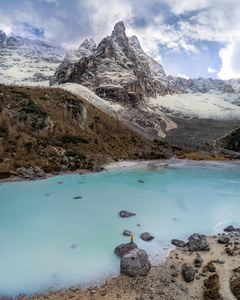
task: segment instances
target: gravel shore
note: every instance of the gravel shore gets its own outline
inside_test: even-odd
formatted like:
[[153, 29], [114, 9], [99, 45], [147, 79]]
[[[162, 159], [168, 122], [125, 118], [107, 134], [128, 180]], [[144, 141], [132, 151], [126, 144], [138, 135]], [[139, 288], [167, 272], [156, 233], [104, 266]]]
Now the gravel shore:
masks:
[[[41, 299], [74, 299], [89, 300], [120, 299], [127, 300], [164, 299], [169, 300], [208, 299], [222, 299], [229, 300], [236, 299], [230, 289], [230, 283], [231, 279], [235, 278], [236, 274], [233, 270], [240, 266], [240, 247], [236, 246], [240, 241], [240, 237], [231, 237], [227, 247], [233, 250], [233, 254], [229, 255], [225, 250], [226, 246], [218, 242], [219, 235], [214, 237], [206, 237], [211, 247], [210, 251], [198, 251], [203, 261], [202, 267], [198, 268], [194, 266], [194, 261], [197, 255], [197, 252], [184, 252], [182, 248], [176, 248], [172, 250], [166, 260], [165, 264], [157, 266], [153, 266], [147, 276], [142, 276], [131, 278], [124, 275], [118, 275], [117, 277], [109, 279], [100, 285], [84, 287], [74, 287], [67, 290], [62, 290], [48, 293], [41, 295], [35, 295], [27, 297], [23, 295], [19, 295], [18, 299], [26, 300]], [[220, 289], [216, 295], [214, 290], [211, 297], [206, 297], [206, 280], [214, 274], [218, 274], [220, 282]], [[195, 272], [195, 279], [189, 283], [185, 282], [182, 275], [182, 269], [184, 264], [193, 267]], [[215, 269], [208, 272], [204, 268], [209, 262], [213, 263]], [[226, 237], [229, 235], [222, 234]]]

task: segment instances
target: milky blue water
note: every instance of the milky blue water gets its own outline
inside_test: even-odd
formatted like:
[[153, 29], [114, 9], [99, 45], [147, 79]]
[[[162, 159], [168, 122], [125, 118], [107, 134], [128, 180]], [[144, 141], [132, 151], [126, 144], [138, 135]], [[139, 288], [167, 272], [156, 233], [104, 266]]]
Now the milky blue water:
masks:
[[[172, 238], [185, 239], [194, 232], [212, 234], [219, 232], [226, 226], [230, 224], [240, 227], [240, 170], [234, 170], [194, 167], [172, 167], [152, 170], [148, 168], [121, 170], [112, 169], [107, 172], [83, 175], [76, 174], [53, 177], [43, 181], [7, 183], [0, 185], [0, 295], [16, 295], [20, 293], [29, 293], [42, 292], [48, 289], [58, 289], [88, 282], [119, 273], [120, 260], [113, 252], [115, 247], [119, 244], [129, 242], [131, 238], [121, 235], [125, 229], [132, 231], [134, 235], [134, 240], [140, 248], [145, 249], [153, 262], [161, 262], [168, 251], [163, 249], [168, 247]], [[145, 242], [140, 239], [140, 234], [147, 231], [156, 237], [150, 242]], [[119, 213], [123, 209], [137, 214], [129, 218], [120, 218]], [[139, 183], [139, 179], [143, 179], [145, 183]], [[73, 197], [83, 197], [78, 200]]]

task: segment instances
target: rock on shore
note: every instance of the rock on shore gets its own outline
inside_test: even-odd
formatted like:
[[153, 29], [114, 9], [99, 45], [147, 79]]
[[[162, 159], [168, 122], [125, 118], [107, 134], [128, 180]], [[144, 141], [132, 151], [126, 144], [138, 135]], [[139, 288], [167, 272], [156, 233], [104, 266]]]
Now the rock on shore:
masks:
[[137, 248], [130, 251], [122, 257], [120, 265], [120, 273], [131, 277], [134, 277], [138, 275], [146, 276], [149, 271], [151, 267], [151, 263], [150, 262], [147, 254], [144, 250]]

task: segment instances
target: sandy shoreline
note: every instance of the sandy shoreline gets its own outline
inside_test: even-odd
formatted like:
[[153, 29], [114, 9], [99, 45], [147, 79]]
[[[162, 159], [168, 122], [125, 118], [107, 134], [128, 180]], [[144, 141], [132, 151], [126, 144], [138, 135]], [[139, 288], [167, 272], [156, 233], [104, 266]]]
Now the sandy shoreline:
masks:
[[[185, 159], [169, 158], [171, 159], [151, 160], [124, 160], [116, 162], [112, 162], [107, 164], [104, 164], [100, 167], [104, 168], [100, 171], [105, 171], [113, 169], [119, 169], [119, 170], [135, 168], [141, 168], [148, 167], [152, 169], [159, 168], [168, 167], [166, 166], [182, 167], [186, 166], [193, 167], [200, 167], [215, 168], [236, 170], [240, 170], [240, 160], [230, 161], [221, 161], [193, 160]], [[58, 172], [58, 174], [46, 173], [46, 177], [42, 178], [38, 177], [26, 178], [18, 176], [14, 176], [2, 179], [0, 179], [0, 184], [8, 182], [33, 181], [38, 180], [42, 180], [50, 178], [56, 176], [76, 174], [94, 173], [93, 171], [78, 169], [80, 170], [62, 172]]]
[[[35, 295], [27, 297], [23, 295], [17, 299], [38, 299], [80, 299], [82, 300], [93, 299], [97, 300], [102, 299], [120, 299], [127, 300], [134, 299], [138, 300], [143, 299], [170, 299], [175, 300], [200, 299], [218, 299], [231, 300], [236, 299], [232, 293], [229, 286], [231, 278], [234, 274], [233, 270], [240, 266], [240, 248], [233, 243], [239, 244], [240, 237], [233, 237], [229, 236], [231, 245], [227, 245], [233, 250], [235, 246], [234, 255], [228, 255], [225, 251], [225, 245], [218, 243], [218, 239], [222, 235], [206, 237], [211, 247], [210, 251], [184, 252], [182, 248], [174, 248], [169, 254], [164, 265], [153, 266], [147, 276], [139, 276], [132, 278], [123, 275], [119, 275], [113, 278], [108, 279], [101, 284], [93, 286], [81, 287], [73, 287], [69, 289], [52, 292], [40, 295]], [[204, 286], [204, 281], [214, 274], [218, 274], [220, 279], [220, 294], [222, 298], [204, 298], [204, 292], [206, 289]], [[195, 279], [189, 283], [185, 282], [181, 273], [184, 264], [192, 266], [195, 271]], [[215, 272], [203, 272], [203, 269], [211, 260], [216, 269]], [[194, 262], [198, 252], [203, 260], [202, 267], [198, 268], [194, 267]], [[222, 234], [226, 237], [229, 235]]]

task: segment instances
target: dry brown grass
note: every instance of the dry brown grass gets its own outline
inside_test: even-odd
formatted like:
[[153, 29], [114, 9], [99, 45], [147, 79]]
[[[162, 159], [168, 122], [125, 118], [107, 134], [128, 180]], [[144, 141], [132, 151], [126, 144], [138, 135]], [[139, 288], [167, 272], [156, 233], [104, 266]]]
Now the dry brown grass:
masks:
[[74, 157], [72, 169], [80, 168], [91, 168], [93, 164], [102, 163], [111, 160], [141, 158], [165, 158], [162, 150], [168, 147], [145, 139], [133, 131], [129, 129], [122, 123], [116, 119], [109, 116], [83, 99], [63, 90], [56, 88], [21, 87], [0, 85], [0, 171], [5, 171], [14, 170], [21, 166], [30, 166], [37, 165], [44, 168], [48, 171], [57, 170], [63, 162], [64, 154]]

